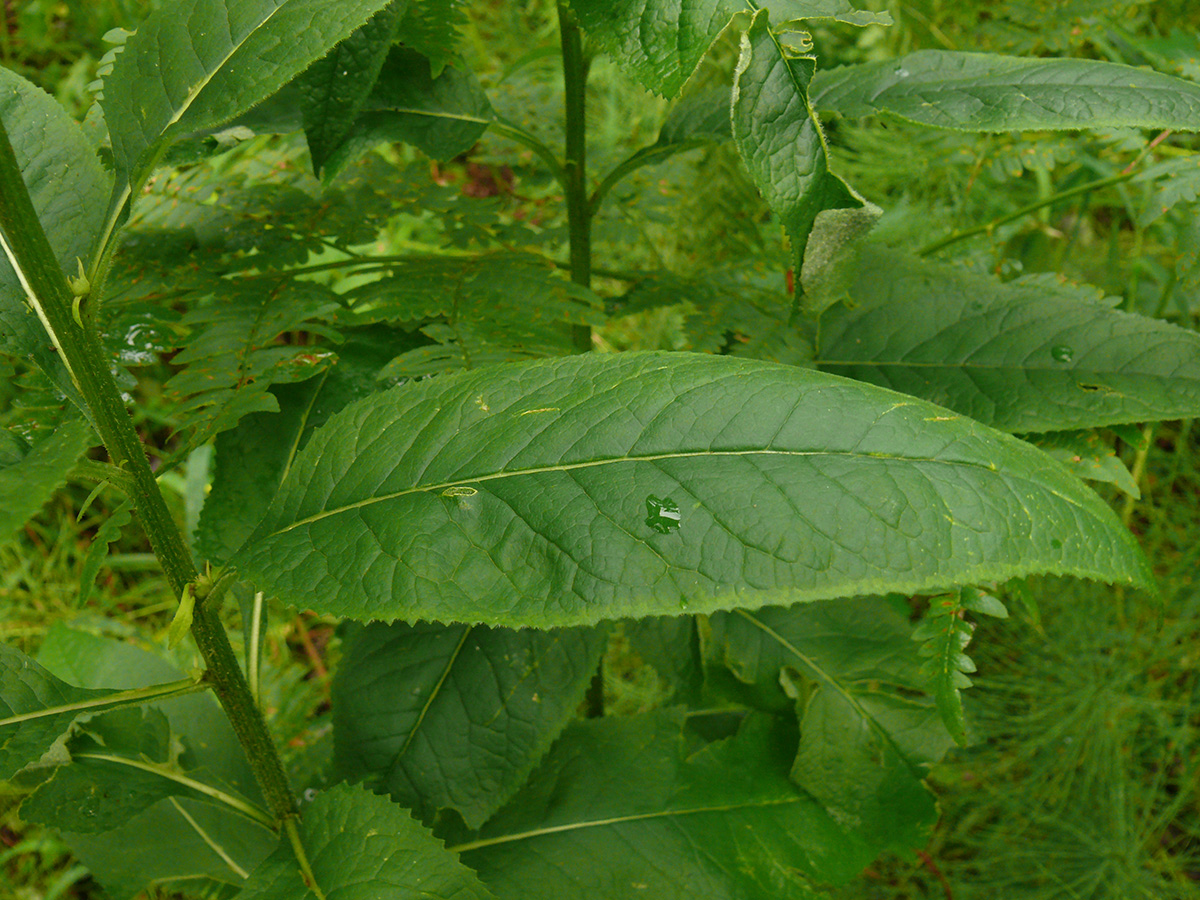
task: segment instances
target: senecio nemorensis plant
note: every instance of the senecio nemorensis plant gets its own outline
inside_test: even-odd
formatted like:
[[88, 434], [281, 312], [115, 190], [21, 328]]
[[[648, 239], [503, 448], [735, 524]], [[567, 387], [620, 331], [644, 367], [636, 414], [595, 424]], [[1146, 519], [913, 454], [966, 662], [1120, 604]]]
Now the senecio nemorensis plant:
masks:
[[[468, 10], [456, 0], [172, 0], [129, 31], [114, 32], [85, 122], [11, 71], [0, 72], [0, 348], [38, 394], [27, 428], [0, 433], [0, 526], [11, 535], [67, 480], [92, 485], [117, 525], [137, 519], [178, 602], [170, 632], [155, 644], [64, 628], [33, 657], [0, 646], [0, 778], [29, 786], [21, 818], [54, 826], [115, 900], [155, 883], [191, 893], [255, 900], [309, 898], [807, 898], [854, 877], [882, 852], [923, 846], [937, 814], [923, 776], [971, 729], [962, 709], [973, 617], [1005, 615], [996, 584], [1044, 572], [1154, 590], [1148, 560], [1104, 500], [1035, 443], [1041, 434], [1200, 415], [1200, 338], [1190, 331], [1126, 311], [1050, 276], [1007, 280], [935, 255], [950, 239], [907, 248], [871, 238], [882, 208], [830, 170], [821, 121], [896, 121], [974, 132], [1104, 128], [1200, 131], [1200, 86], [1156, 72], [1107, 62], [941, 51], [818, 70], [810, 28], [885, 27], [891, 18], [834, 0], [569, 0], [529, 54], [499, 74], [465, 63], [457, 36]], [[759, 194], [775, 244], [758, 253], [651, 269], [618, 226], [651, 195], [637, 179], [723, 146]], [[269, 603], [340, 619], [330, 743], [290, 749], [263, 716], [262, 619]], [[621, 157], [588, 152], [588, 73], [602, 57], [632, 98], [663, 113], [655, 139]], [[487, 141], [500, 179], [519, 180], [539, 215], [519, 215], [496, 198], [471, 201], [429, 173]], [[620, 713], [591, 685], [615, 636], [657, 674], [661, 695], [649, 711]], [[613, 352], [600, 331], [614, 316], [684, 307], [686, 351]], [[195, 529], [179, 527], [158, 481], [212, 447], [211, 484]], [[147, 446], [131, 419], [148, 373], [165, 373], [172, 446]]]

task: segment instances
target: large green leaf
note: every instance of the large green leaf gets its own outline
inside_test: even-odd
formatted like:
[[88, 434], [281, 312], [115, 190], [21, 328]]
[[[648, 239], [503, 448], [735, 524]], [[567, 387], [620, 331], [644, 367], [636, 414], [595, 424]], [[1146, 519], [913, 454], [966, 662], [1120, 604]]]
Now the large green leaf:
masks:
[[808, 99], [808, 90], [817, 62], [789, 43], [795, 36], [770, 27], [767, 11], [759, 11], [742, 39], [741, 54], [736, 70], [732, 104], [732, 131], [734, 140], [756, 186], [789, 234], [798, 272], [816, 215], [824, 210], [862, 207], [863, 202], [843, 181], [829, 171], [826, 145], [820, 125]]
[[[65, 272], [76, 275], [78, 259], [87, 264], [101, 227], [111, 182], [84, 131], [53, 98], [9, 69], [0, 68], [0, 114], [32, 201], [48, 239]], [[18, 356], [30, 356], [55, 381], [59, 388], [81, 408], [85, 407], [44, 329], [27, 302], [24, 291], [6, 253], [0, 252], [0, 352]]]
[[958, 130], [995, 132], [1026, 130], [1136, 127], [1200, 131], [1200, 84], [1155, 72], [1104, 61], [1073, 59], [1025, 59], [991, 54], [923, 49], [893, 60], [855, 65], [822, 72], [812, 82], [813, 106], [855, 118], [884, 112], [927, 125]]
[[339, 142], [328, 147], [326, 161], [330, 171], [335, 172], [376, 144], [395, 141], [410, 143], [435, 160], [448, 160], [470, 149], [495, 118], [491, 105], [475, 75], [460, 60], [443, 68], [437, 76], [433, 76], [429, 60], [408, 48], [396, 46], [387, 56], [373, 90], [362, 106], [361, 113]]
[[425, 818], [440, 809], [456, 808], [470, 827], [478, 827], [512, 795], [574, 713], [591, 678], [605, 644], [605, 631], [593, 628], [540, 631], [432, 624], [372, 623], [347, 646], [334, 685], [335, 758], [340, 776], [356, 781], [364, 779]]
[[782, 365], [689, 354], [649, 353], [575, 357], [493, 368], [403, 385], [353, 404], [326, 424], [298, 457], [265, 519], [233, 562], [262, 589], [305, 608], [366, 619], [434, 620], [537, 627], [593, 623], [605, 619], [797, 602], [892, 590], [914, 592], [1035, 572], [1059, 572], [1143, 585], [1152, 580], [1138, 545], [1104, 504], [1064, 469], [1027, 445], [935, 406], [860, 383]]
[[[0, 780], [7, 780], [26, 766], [39, 760], [68, 729], [78, 715], [105, 708], [105, 697], [116, 692], [75, 687], [57, 678], [36, 662], [13, 648], [0, 643]], [[119, 699], [107, 705], [117, 705]]]
[[408, 0], [392, 0], [389, 4], [328, 54], [305, 71], [296, 84], [301, 98], [301, 112], [314, 171], [320, 172], [332, 148], [338, 146], [352, 127], [360, 109], [370, 94], [394, 40], [396, 29], [408, 5]]
[[[34, 206], [51, 245], [65, 272], [76, 275], [78, 259], [87, 263], [100, 229], [111, 182], [85, 132], [52, 97], [11, 70], [0, 68], [0, 113]], [[6, 289], [0, 293], [7, 305], [9, 290], [18, 287], [6, 256], [0, 256], [0, 281]]]
[[604, 718], [571, 725], [518, 796], [474, 837], [455, 847], [501, 900], [565, 896], [582, 900], [645, 896], [669, 900], [731, 900], [749, 898], [808, 900], [817, 896], [807, 881], [844, 882], [858, 873], [874, 854], [855, 836], [842, 830], [812, 799], [788, 780], [796, 735], [785, 722], [752, 715], [736, 737], [706, 746], [689, 756], [679, 713], [659, 713], [646, 716]]
[[1118, 310], [1042, 275], [1005, 284], [988, 275], [926, 261], [874, 246], [864, 250], [847, 303], [834, 305], [822, 316], [819, 366], [824, 369], [928, 399], [1000, 429], [1016, 432], [1039, 432], [1200, 415], [1200, 334], [1167, 323]]
[[123, 205], [131, 186], [140, 186], [174, 139], [224, 123], [270, 96], [389, 4], [390, 0], [180, 0], [158, 9], [129, 37], [105, 81], [102, 105], [110, 133], [119, 186], [112, 215]]
[[574, 0], [569, 3], [584, 29], [624, 68], [643, 85], [666, 96], [676, 95], [695, 69], [703, 55], [738, 12], [748, 13], [761, 8], [770, 10], [773, 18], [779, 22], [802, 19], [832, 19], [856, 25], [891, 24], [890, 15], [855, 9], [847, 0], [767, 0], [761, 3], [744, 0]]
[[[299, 832], [317, 884], [329, 900], [378, 900], [382, 898], [421, 898], [425, 900], [486, 900], [491, 895], [465, 866], [403, 808], [362, 788], [340, 785], [320, 794], [305, 806]], [[238, 896], [244, 900], [314, 900], [318, 895], [304, 886], [292, 846], [286, 841], [255, 870]]]
[[60, 834], [72, 852], [102, 886], [111, 900], [133, 900], [146, 896], [143, 892], [151, 883], [166, 892], [177, 891], [202, 896], [223, 895], [241, 886], [250, 872], [270, 853], [278, 839], [275, 832], [226, 808], [189, 797], [169, 797], [112, 830], [98, 834], [65, 831]]
[[67, 474], [90, 446], [97, 441], [89, 424], [81, 419], [68, 419], [25, 452], [8, 454], [7, 465], [0, 461], [0, 538], [6, 538], [37, 513], [48, 498], [65, 483]]
[[919, 669], [921, 662], [908, 620], [881, 599], [721, 613], [712, 618], [712, 646], [723, 662], [743, 681], [768, 685], [783, 684], [799, 703], [801, 737], [792, 777], [840, 823], [877, 851], [887, 848], [902, 850], [925, 844], [928, 829], [936, 819], [935, 803], [921, 781], [952, 744], [936, 704], [920, 694], [928, 682]]

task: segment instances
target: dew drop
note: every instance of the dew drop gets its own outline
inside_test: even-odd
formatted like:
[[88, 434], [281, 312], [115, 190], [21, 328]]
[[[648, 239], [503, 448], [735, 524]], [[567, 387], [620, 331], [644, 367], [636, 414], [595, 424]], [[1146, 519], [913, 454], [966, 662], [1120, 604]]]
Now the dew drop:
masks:
[[1067, 363], [1073, 361], [1074, 349], [1067, 345], [1060, 344], [1052, 346], [1050, 352], [1053, 359], [1058, 362]]
[[681, 513], [677, 504], [671, 498], [659, 498], [651, 495], [646, 498], [647, 517], [645, 523], [660, 534], [667, 534], [679, 529], [681, 521]]
[[909, 77], [910, 73], [908, 70], [901, 67], [895, 68], [894, 74], [899, 78], [905, 78]]

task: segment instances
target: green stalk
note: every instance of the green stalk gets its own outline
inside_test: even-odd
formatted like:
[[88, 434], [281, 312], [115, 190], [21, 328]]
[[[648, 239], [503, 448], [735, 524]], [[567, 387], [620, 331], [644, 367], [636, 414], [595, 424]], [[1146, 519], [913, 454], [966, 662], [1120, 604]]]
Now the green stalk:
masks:
[[[581, 34], [572, 14], [561, 0], [558, 7], [564, 80], [565, 119], [565, 136], [564, 183], [568, 217], [571, 277], [574, 282], [585, 287], [591, 287], [591, 233], [592, 207], [588, 196], [586, 172], [586, 91], [589, 63], [583, 51]], [[592, 344], [590, 326], [573, 326], [573, 337], [576, 348], [581, 352], [590, 351]]]
[[920, 256], [928, 256], [952, 244], [983, 234], [992, 234], [996, 228], [1044, 208], [1075, 196], [1131, 180], [1137, 173], [1128, 170], [1117, 175], [1101, 179], [1060, 192], [982, 225], [951, 234], [922, 248], [918, 252]]
[[[0, 121], [0, 241], [27, 296], [92, 413], [96, 428], [115, 465], [129, 476], [128, 488], [143, 528], [177, 598], [199, 580], [189, 552], [169, 512], [139, 438], [116, 385], [93, 316], [85, 314], [77, 321], [72, 308], [78, 299], [65, 278], [33, 207], [6, 130]], [[213, 605], [205, 602], [208, 593], [197, 591], [197, 607], [191, 630], [206, 666], [205, 680], [211, 684], [241, 742], [273, 816], [280, 821], [296, 814], [297, 806], [264, 721], [251, 696]]]

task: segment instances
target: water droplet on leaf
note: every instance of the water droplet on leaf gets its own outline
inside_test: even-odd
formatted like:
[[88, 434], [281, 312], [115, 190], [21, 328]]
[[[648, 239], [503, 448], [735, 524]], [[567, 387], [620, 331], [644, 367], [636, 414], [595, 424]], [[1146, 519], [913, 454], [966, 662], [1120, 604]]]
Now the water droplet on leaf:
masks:
[[1058, 362], [1067, 363], [1073, 361], [1074, 351], [1070, 346], [1061, 344], [1052, 346], [1050, 351], [1052, 358]]
[[677, 504], [669, 498], [660, 498], [650, 495], [645, 499], [647, 512], [646, 524], [659, 533], [667, 534], [679, 529], [681, 521], [681, 513]]

